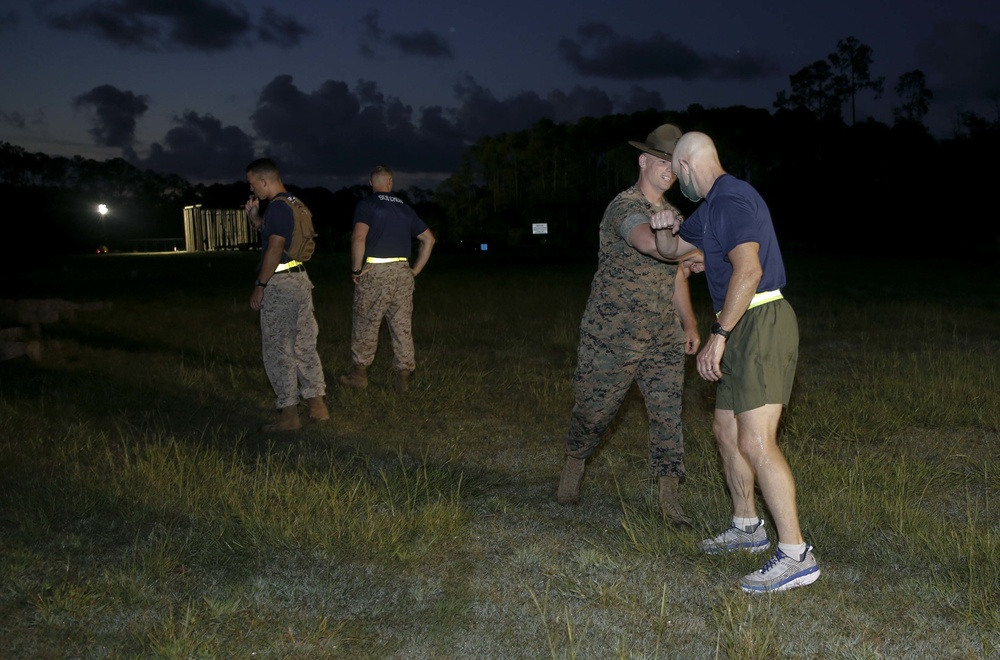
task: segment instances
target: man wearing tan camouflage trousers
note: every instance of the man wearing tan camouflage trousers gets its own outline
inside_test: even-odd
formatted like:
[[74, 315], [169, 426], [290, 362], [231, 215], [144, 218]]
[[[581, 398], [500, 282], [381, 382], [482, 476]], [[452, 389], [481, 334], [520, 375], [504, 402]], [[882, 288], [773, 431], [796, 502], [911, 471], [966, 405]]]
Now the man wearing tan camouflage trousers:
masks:
[[[270, 159], [257, 159], [247, 167], [247, 179], [253, 193], [245, 206], [250, 222], [260, 229], [263, 253], [258, 271], [258, 276], [250, 301], [251, 308], [260, 312], [263, 359], [266, 373], [275, 392], [281, 415], [277, 421], [262, 428], [266, 431], [288, 431], [302, 428], [297, 407], [301, 397], [309, 404], [309, 420], [324, 421], [329, 419], [329, 412], [324, 402], [325, 380], [317, 348], [318, 325], [315, 319], [312, 296], [313, 286], [302, 263], [291, 259], [284, 248], [291, 245], [295, 221], [292, 207], [280, 199], [290, 196], [282, 183], [278, 166]], [[259, 208], [259, 200], [269, 201], [262, 219]]]
[[696, 320], [691, 304], [687, 276], [702, 269], [701, 253], [686, 254], [679, 266], [658, 253], [648, 217], [661, 209], [673, 209], [664, 196], [676, 179], [671, 170], [671, 152], [682, 132], [676, 126], [665, 124], [649, 135], [645, 143], [629, 141], [642, 152], [637, 159], [640, 171], [637, 183], [617, 196], [607, 208], [600, 227], [599, 263], [581, 325], [577, 367], [573, 381], [575, 401], [565, 446], [566, 456], [557, 495], [561, 504], [577, 504], [587, 458], [594, 453], [609, 428], [634, 379], [645, 400], [649, 423], [651, 471], [658, 479], [660, 509], [664, 518], [675, 525], [691, 525], [680, 503], [677, 484], [684, 475], [681, 413], [685, 355], [696, 353], [700, 343]]
[[[355, 211], [352, 239], [352, 277], [355, 284], [351, 344], [353, 371], [340, 377], [339, 381], [344, 387], [365, 388], [368, 384], [368, 369], [374, 360], [377, 349], [379, 329], [383, 318], [387, 321], [392, 343], [396, 391], [405, 392], [409, 389], [409, 378], [415, 369], [414, 345], [412, 335], [412, 319], [414, 280], [428, 262], [435, 240], [433, 234], [412, 208], [392, 193], [393, 173], [388, 167], [378, 166], [373, 169], [370, 178], [373, 194], [359, 202]], [[414, 237], [419, 243], [418, 254], [412, 268], [409, 263]]]

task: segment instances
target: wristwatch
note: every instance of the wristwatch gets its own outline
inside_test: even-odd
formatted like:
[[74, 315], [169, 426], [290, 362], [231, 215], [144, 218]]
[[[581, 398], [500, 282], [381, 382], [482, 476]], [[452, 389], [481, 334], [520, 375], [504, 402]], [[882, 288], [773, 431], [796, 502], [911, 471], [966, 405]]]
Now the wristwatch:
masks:
[[265, 288], [267, 287], [267, 282], [263, 282], [258, 279], [256, 282], [256, 286], [258, 287]]
[[362, 270], [364, 270], [360, 268], [356, 270], [354, 270], [352, 271], [352, 275], [355, 276], [359, 276], [362, 274]]
[[716, 322], [711, 326], [711, 333], [717, 335], [721, 336], [727, 340], [730, 335], [731, 331], [726, 330], [722, 327], [720, 323]]

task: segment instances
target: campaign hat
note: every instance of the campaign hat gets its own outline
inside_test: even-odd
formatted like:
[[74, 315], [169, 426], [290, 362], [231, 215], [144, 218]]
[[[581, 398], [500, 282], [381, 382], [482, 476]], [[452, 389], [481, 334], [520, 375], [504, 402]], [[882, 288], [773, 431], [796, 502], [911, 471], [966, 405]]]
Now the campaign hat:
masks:
[[673, 124], [663, 124], [648, 135], [645, 142], [629, 141], [630, 145], [639, 149], [644, 152], [665, 160], [671, 160], [674, 149], [682, 134], [681, 129]]

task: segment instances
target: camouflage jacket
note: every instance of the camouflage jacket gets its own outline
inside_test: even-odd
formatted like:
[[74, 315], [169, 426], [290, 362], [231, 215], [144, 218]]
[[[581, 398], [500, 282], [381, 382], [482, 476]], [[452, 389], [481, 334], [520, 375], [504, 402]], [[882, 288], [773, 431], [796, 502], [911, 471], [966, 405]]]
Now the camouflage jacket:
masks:
[[666, 202], [658, 208], [649, 202], [636, 184], [615, 197], [607, 208], [600, 226], [598, 267], [592, 282], [591, 291], [580, 330], [613, 344], [639, 347], [668, 340], [676, 341], [674, 334], [679, 327], [672, 303], [676, 265], [665, 263], [643, 254], [628, 244], [621, 234], [622, 225], [630, 218], [638, 214], [648, 216], [657, 211], [673, 207]]

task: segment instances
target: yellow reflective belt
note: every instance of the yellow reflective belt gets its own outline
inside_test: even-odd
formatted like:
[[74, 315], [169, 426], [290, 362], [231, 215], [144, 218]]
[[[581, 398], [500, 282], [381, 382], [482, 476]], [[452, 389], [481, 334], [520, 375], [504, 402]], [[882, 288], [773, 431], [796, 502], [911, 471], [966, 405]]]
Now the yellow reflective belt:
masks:
[[380, 264], [396, 262], [403, 261], [407, 261], [407, 257], [393, 257], [389, 258], [371, 257], [366, 257], [366, 263], [375, 264]]
[[[780, 290], [773, 290], [771, 291], [759, 292], [754, 295], [747, 309], [751, 309], [758, 306], [783, 298], [783, 296]], [[716, 313], [717, 318], [721, 314], [721, 310]]]
[[276, 267], [274, 272], [281, 272], [295, 267], [304, 265], [303, 262], [293, 260], [283, 264], [280, 264]]
[[754, 295], [748, 308], [749, 309], [783, 298], [783, 296], [780, 290], [773, 290], [771, 291], [759, 292]]

